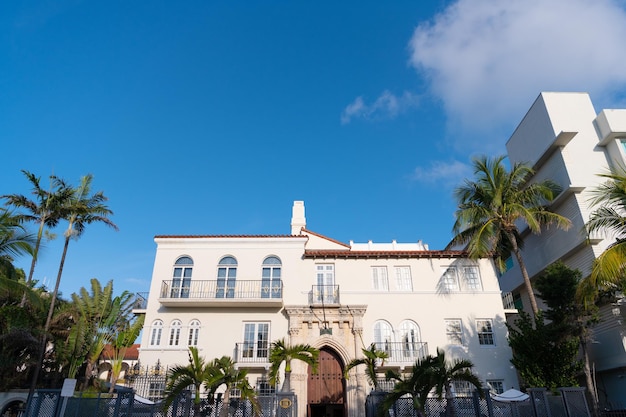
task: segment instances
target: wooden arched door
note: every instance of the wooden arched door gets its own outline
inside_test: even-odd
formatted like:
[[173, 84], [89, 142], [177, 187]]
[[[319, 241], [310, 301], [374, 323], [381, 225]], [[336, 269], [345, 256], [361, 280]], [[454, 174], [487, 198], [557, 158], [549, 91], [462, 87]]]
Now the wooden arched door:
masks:
[[344, 417], [345, 413], [345, 381], [343, 377], [344, 364], [338, 354], [333, 350], [327, 347], [320, 349], [318, 372], [314, 375], [309, 366], [309, 372], [307, 389], [308, 407], [308, 417]]

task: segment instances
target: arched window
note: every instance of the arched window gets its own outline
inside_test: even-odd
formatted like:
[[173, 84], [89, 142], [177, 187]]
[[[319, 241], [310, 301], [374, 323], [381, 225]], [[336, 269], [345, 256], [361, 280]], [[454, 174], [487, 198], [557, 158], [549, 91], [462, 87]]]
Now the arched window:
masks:
[[237, 260], [231, 256], [224, 256], [219, 262], [218, 266], [217, 285], [216, 298], [234, 298], [237, 268]]
[[261, 298], [282, 298], [282, 293], [281, 270], [282, 265], [281, 260], [275, 256], [269, 256], [263, 261], [262, 272], [262, 279]]
[[149, 341], [150, 346], [156, 346], [160, 345], [161, 338], [163, 326], [163, 322], [160, 320], [156, 320], [152, 323], [151, 330], [150, 343]]
[[190, 322], [189, 327], [189, 332], [188, 345], [191, 346], [197, 346], [198, 344], [199, 333], [200, 327], [200, 321], [195, 319]]
[[182, 324], [180, 320], [175, 320], [171, 322], [170, 330], [170, 334], [169, 345], [172, 346], [178, 346], [180, 341], [180, 335], [182, 327]]
[[193, 266], [193, 260], [187, 256], [182, 256], [176, 260], [174, 267], [171, 292], [171, 298], [188, 298], [189, 296]]
[[401, 344], [401, 351], [404, 358], [408, 358], [412, 361], [421, 357], [423, 352], [422, 345], [420, 341], [419, 327], [413, 320], [404, 320], [399, 327], [399, 337]]
[[385, 352], [390, 357], [392, 357], [393, 343], [392, 335], [393, 331], [391, 326], [388, 322], [381, 320], [375, 322], [374, 327], [374, 341], [377, 349]]

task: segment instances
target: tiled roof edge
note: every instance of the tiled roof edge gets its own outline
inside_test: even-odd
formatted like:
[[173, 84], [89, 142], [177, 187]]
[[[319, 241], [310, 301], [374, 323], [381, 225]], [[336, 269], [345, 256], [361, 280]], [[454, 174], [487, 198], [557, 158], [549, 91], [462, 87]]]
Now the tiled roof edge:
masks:
[[156, 235], [153, 239], [162, 238], [192, 238], [190, 239], [199, 238], [306, 238], [306, 236], [292, 235]]
[[305, 250], [304, 258], [311, 258], [392, 258], [461, 258], [468, 257], [467, 251], [444, 250], [412, 251], [354, 251], [332, 250]]
[[318, 233], [312, 231], [305, 228], [302, 228], [302, 233], [305, 233], [313, 235], [332, 242], [343, 246], [349, 249], [350, 245], [328, 237]]

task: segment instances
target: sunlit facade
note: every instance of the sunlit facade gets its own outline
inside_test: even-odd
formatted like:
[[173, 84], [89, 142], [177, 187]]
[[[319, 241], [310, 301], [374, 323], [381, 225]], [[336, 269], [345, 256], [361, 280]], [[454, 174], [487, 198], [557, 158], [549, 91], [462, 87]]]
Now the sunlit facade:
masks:
[[[532, 279], [541, 274], [545, 267], [560, 259], [571, 268], [578, 269], [587, 277], [595, 260], [617, 237], [599, 234], [587, 237], [583, 230], [592, 210], [590, 203], [591, 191], [603, 180], [597, 174], [607, 173], [611, 167], [626, 166], [626, 109], [603, 110], [597, 114], [588, 94], [548, 92], [539, 95], [507, 143], [508, 156], [511, 163], [522, 162], [532, 166], [536, 172], [532, 181], [550, 179], [558, 183], [563, 190], [551, 206], [554, 211], [570, 219], [573, 225], [566, 231], [549, 228], [538, 234], [525, 233], [523, 256], [528, 272]], [[594, 329], [591, 347], [593, 368], [601, 403], [614, 407], [624, 406], [626, 355], [624, 340], [626, 333], [622, 312], [625, 308], [620, 300], [615, 303], [603, 306], [601, 310], [602, 322]], [[516, 305], [530, 311], [530, 306], [517, 263], [500, 278], [502, 290], [511, 292]]]

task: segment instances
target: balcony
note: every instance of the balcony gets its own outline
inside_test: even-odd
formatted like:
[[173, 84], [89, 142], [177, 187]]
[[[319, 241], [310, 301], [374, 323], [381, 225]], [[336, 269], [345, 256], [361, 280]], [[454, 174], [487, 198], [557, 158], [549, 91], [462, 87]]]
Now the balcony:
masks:
[[149, 296], [149, 292], [140, 292], [135, 294], [135, 299], [133, 303], [132, 310], [133, 314], [141, 314], [145, 313]]
[[403, 366], [412, 365], [419, 359], [424, 359], [428, 354], [427, 342], [412, 342], [406, 341], [404, 342], [376, 342], [376, 348], [388, 354], [388, 358], [384, 360], [384, 366]]
[[281, 280], [232, 280], [179, 280], [162, 281], [159, 301], [162, 305], [170, 307], [281, 307], [283, 302], [282, 298], [283, 290]]
[[309, 304], [319, 306], [336, 306], [340, 305], [339, 292], [339, 285], [314, 285], [309, 295]]
[[268, 341], [259, 341], [255, 342], [250, 342], [236, 343], [235, 354], [236, 362], [240, 367], [251, 368], [257, 368], [255, 367], [264, 368], [269, 367], [269, 350], [270, 346]]

